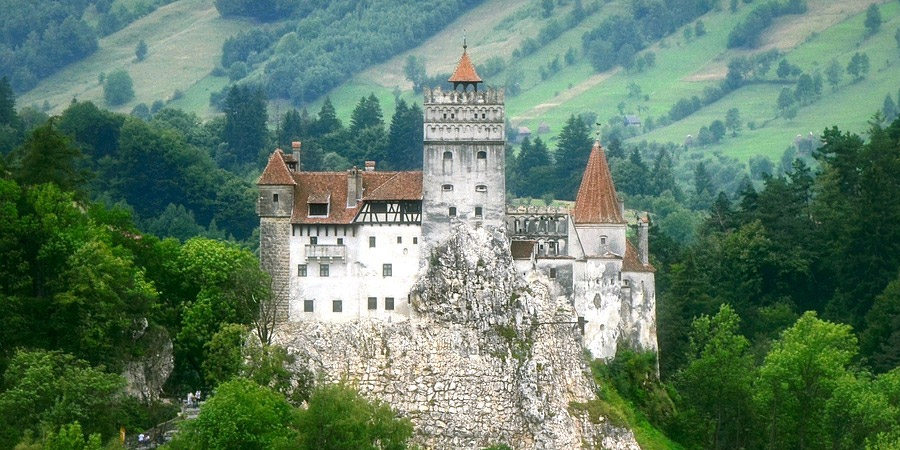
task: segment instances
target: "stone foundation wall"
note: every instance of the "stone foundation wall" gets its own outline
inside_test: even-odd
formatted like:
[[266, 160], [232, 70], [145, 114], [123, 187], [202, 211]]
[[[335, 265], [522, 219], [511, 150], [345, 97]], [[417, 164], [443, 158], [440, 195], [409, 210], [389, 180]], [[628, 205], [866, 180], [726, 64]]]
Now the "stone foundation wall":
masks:
[[516, 275], [505, 234], [491, 229], [462, 226], [453, 231], [448, 242], [438, 247], [424, 276], [420, 278], [413, 292], [413, 314], [409, 321], [398, 323], [364, 319], [347, 323], [294, 322], [279, 337], [280, 343], [329, 383], [344, 380], [357, 385], [363, 395], [383, 400], [415, 423], [416, 442], [429, 449], [479, 449], [501, 441], [516, 449], [565, 449], [584, 448], [639, 449], [631, 433], [601, 418], [595, 423], [571, 407], [571, 402], [586, 402], [595, 398], [595, 387], [584, 360], [581, 338], [573, 322], [577, 314], [567, 299], [550, 295], [549, 280], [534, 272], [527, 281]]

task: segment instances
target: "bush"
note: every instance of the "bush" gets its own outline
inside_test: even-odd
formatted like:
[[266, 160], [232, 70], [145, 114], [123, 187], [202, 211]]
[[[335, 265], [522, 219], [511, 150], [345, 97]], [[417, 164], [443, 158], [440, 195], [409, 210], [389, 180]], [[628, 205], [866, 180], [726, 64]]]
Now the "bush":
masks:
[[134, 98], [133, 82], [129, 74], [123, 70], [118, 70], [111, 73], [106, 77], [104, 85], [104, 97], [107, 103], [112, 106], [117, 106], [126, 103]]

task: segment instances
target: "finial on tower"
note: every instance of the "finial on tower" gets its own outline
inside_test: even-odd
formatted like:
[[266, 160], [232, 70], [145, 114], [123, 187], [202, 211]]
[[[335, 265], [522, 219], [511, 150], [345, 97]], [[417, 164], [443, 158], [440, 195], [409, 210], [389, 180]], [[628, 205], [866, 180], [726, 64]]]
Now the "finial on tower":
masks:
[[464, 28], [463, 45], [464, 52], [466, 51], [467, 47], [466, 31]]
[[595, 144], [599, 144], [602, 130], [601, 127], [602, 123], [598, 122], [596, 124], [595, 122], [596, 129], [595, 133], [596, 137], [595, 140]]

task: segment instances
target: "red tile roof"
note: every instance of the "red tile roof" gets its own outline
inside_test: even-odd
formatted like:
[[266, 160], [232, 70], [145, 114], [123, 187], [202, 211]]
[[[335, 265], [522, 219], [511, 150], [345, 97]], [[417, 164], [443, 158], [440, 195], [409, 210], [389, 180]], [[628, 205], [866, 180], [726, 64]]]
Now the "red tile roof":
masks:
[[280, 149], [276, 149], [270, 157], [266, 167], [257, 182], [258, 185], [295, 185], [296, 183], [286, 165], [284, 159], [283, 153]]
[[[292, 174], [296, 184], [294, 194], [294, 206], [291, 223], [320, 224], [350, 224], [356, 216], [363, 202], [357, 202], [355, 206], [348, 208], [346, 203], [347, 195], [347, 172], [299, 172]], [[422, 171], [411, 172], [360, 172], [363, 184], [363, 201], [376, 200], [422, 200]], [[308, 218], [308, 202], [311, 198], [323, 202], [327, 199], [329, 206], [329, 216]]]
[[622, 271], [627, 272], [655, 272], [655, 268], [650, 264], [646, 265], [646, 266], [641, 263], [638, 249], [629, 241], [626, 238], [626, 251], [623, 260]]
[[589, 158], [577, 196], [574, 209], [572, 215], [575, 224], [623, 224], [627, 223], [620, 212], [615, 188], [605, 154], [599, 142], [596, 141], [591, 151]]
[[460, 83], [479, 83], [483, 81], [478, 75], [464, 47], [463, 53], [454, 72], [448, 80], [449, 82]]

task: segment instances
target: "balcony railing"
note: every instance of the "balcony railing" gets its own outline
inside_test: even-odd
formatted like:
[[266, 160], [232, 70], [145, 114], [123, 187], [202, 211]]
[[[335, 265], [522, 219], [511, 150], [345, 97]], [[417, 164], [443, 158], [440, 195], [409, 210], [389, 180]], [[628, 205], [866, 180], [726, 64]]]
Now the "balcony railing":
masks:
[[308, 260], [316, 259], [339, 260], [344, 260], [346, 256], [346, 245], [313, 245], [309, 244], [305, 246], [306, 256]]

